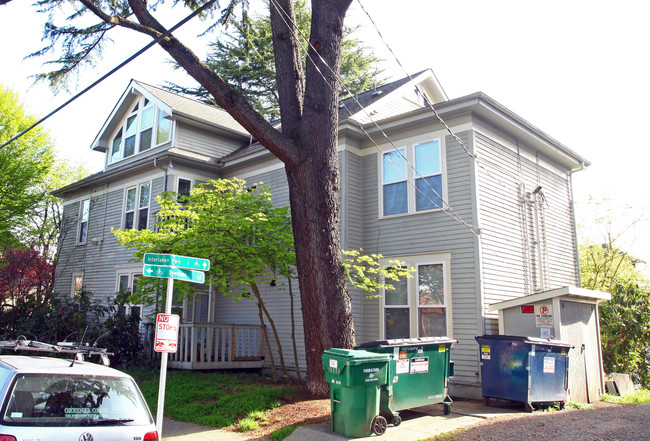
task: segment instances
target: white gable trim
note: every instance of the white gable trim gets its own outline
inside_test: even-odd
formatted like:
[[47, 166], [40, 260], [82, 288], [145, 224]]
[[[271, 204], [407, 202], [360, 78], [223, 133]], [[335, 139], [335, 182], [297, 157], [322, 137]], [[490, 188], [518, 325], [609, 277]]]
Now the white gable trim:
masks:
[[121, 122], [123, 114], [129, 111], [128, 107], [133, 99], [139, 96], [143, 96], [164, 112], [171, 116], [172, 112], [171, 107], [152, 94], [142, 86], [136, 80], [131, 80], [129, 84], [123, 93], [110, 114], [93, 141], [90, 148], [104, 153], [108, 150], [110, 137], [113, 132]]

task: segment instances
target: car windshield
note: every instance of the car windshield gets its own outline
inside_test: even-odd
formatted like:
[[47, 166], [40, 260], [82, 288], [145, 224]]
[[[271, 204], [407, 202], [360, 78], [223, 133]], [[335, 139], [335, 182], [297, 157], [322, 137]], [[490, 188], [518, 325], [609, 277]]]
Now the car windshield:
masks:
[[130, 424], [151, 424], [151, 417], [135, 383], [127, 378], [92, 376], [80, 376], [56, 374], [26, 374], [16, 376], [9, 398], [3, 407], [1, 416], [2, 424], [11, 425], [67, 426], [97, 424], [109, 425]]

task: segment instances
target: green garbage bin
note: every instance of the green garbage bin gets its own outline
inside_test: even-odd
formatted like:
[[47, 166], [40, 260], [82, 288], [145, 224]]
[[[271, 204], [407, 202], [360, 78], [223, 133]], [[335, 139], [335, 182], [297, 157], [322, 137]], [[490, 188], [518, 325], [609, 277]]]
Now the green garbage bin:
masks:
[[450, 349], [453, 343], [459, 341], [445, 337], [421, 337], [423, 338], [394, 339], [362, 343], [358, 348], [368, 351], [390, 355], [386, 385], [380, 389], [380, 413], [387, 418], [388, 422], [398, 426], [402, 422], [397, 411], [438, 403], [442, 403], [444, 407], [444, 414], [449, 414], [452, 401], [448, 394], [448, 378], [454, 376], [454, 365], [450, 358]]
[[374, 353], [360, 350], [333, 348], [323, 352], [322, 360], [326, 379], [330, 386], [331, 412], [331, 427], [332, 431], [348, 437], [364, 437], [373, 434], [381, 435], [386, 431], [387, 423], [385, 418], [379, 415], [379, 403], [380, 387], [386, 384], [387, 366], [391, 355]]

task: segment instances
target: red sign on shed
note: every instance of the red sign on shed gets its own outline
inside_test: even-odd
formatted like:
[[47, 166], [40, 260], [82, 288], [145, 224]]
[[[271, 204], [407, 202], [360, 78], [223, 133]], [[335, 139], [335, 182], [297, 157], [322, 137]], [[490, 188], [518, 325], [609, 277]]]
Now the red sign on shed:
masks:
[[521, 313], [524, 314], [534, 314], [535, 312], [535, 310], [534, 305], [521, 305]]

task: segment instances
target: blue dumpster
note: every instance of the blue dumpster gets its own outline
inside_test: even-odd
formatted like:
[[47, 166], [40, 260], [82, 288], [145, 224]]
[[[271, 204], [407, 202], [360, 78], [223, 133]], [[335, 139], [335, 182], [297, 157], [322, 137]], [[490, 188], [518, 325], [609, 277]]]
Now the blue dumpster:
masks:
[[525, 411], [532, 412], [534, 404], [559, 404], [562, 408], [567, 399], [568, 377], [568, 352], [573, 346], [567, 343], [550, 339], [505, 335], [484, 335], [476, 338], [479, 345], [481, 366], [482, 392], [486, 405], [490, 404], [490, 398], [507, 400], [525, 403]]

